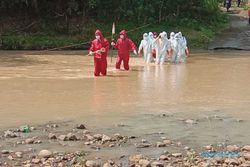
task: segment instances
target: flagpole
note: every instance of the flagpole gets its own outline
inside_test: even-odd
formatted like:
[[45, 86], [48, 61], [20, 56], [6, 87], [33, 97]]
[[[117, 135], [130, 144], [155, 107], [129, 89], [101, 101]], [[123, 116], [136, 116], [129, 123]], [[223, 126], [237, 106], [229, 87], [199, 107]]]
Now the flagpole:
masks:
[[[114, 42], [114, 37], [113, 39], [115, 32], [115, 23], [113, 21], [112, 28], [112, 32], [111, 39], [111, 43]], [[111, 64], [112, 62], [113, 52], [111, 55]], [[113, 45], [112, 44], [112, 53], [114, 49]]]

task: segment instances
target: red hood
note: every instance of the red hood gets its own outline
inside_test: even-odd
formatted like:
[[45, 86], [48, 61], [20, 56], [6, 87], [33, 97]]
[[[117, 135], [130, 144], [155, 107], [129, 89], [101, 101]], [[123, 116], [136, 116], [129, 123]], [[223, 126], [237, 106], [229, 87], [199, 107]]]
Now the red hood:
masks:
[[124, 35], [124, 39], [127, 38], [127, 35], [125, 30], [123, 30], [118, 34], [123, 35]]
[[98, 28], [95, 33], [95, 35], [99, 35], [101, 40], [104, 38], [102, 33]]

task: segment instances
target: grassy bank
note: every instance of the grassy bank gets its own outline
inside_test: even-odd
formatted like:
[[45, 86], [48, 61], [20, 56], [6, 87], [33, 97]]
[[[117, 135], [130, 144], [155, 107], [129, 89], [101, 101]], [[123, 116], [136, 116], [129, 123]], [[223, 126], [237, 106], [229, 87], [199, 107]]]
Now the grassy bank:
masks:
[[[10, 32], [3, 32], [1, 36], [0, 45], [0, 49], [15, 50], [26, 50], [45, 49], [58, 47], [75, 44], [79, 44], [83, 42], [90, 41], [93, 37], [93, 33], [97, 28], [102, 30], [105, 36], [111, 36], [111, 27], [112, 23], [104, 24], [100, 24], [95, 22], [91, 22], [87, 25], [85, 25], [84, 32], [78, 34], [76, 33], [73, 35], [60, 35], [54, 32], [47, 29], [31, 33], [27, 32], [20, 32], [16, 33]], [[177, 32], [181, 30], [188, 40], [188, 44], [191, 49], [206, 49], [209, 42], [212, 40], [216, 33], [218, 33], [222, 30], [227, 27], [228, 23], [228, 18], [226, 15], [220, 14], [214, 20], [210, 20], [209, 23], [205, 21], [203, 22], [199, 21], [199, 22], [194, 19], [182, 19], [170, 18], [165, 22], [160, 23], [152, 24], [146, 27], [133, 31], [132, 31], [127, 34], [138, 44], [140, 41], [144, 32], [160, 32], [164, 31], [168, 32], [168, 34], [172, 31]], [[116, 23], [116, 30], [118, 34], [121, 29], [132, 30], [143, 25], [138, 25], [130, 23]], [[75, 47], [67, 48], [68, 49], [86, 49], [89, 45], [79, 45]], [[117, 39], [117, 36], [114, 37]]]

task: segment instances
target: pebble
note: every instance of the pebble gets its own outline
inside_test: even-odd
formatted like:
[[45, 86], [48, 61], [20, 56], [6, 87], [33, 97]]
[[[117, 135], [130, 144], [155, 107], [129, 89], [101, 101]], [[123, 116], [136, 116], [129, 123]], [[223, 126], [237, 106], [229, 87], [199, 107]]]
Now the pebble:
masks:
[[36, 128], [34, 127], [30, 127], [31, 132], [32, 131], [36, 130]]
[[139, 161], [139, 165], [142, 167], [150, 167], [151, 165], [150, 166], [150, 161], [145, 159], [140, 159]]
[[182, 153], [173, 153], [172, 156], [178, 158], [176, 157], [181, 157], [182, 155]]
[[23, 157], [23, 153], [21, 152], [16, 152], [15, 154], [18, 158], [22, 158]]
[[138, 148], [146, 148], [151, 146], [151, 144], [147, 143], [140, 143], [142, 144], [138, 144], [137, 147]]
[[250, 151], [250, 145], [247, 145], [243, 147], [242, 150], [243, 151]]
[[8, 130], [4, 132], [4, 137], [9, 138], [13, 138], [18, 137], [20, 136], [16, 133], [9, 130]]
[[250, 163], [244, 163], [239, 166], [241, 167], [250, 167]]
[[197, 122], [196, 121], [191, 119], [189, 119], [185, 120], [185, 123], [188, 124], [197, 124]]
[[25, 143], [28, 144], [33, 144], [34, 142], [34, 138], [29, 138], [25, 140]]
[[166, 145], [166, 144], [161, 142], [157, 142], [156, 145], [156, 147], [165, 147]]
[[225, 160], [225, 164], [226, 163], [230, 165], [238, 165], [239, 163], [236, 159], [230, 158], [228, 158]]
[[205, 150], [212, 150], [212, 146], [211, 145], [208, 145], [203, 147]]
[[11, 155], [9, 155], [8, 158], [10, 160], [14, 160], [13, 156]]
[[62, 141], [67, 141], [67, 136], [65, 135], [61, 135], [57, 138]]
[[67, 136], [66, 136], [68, 140], [73, 141], [77, 141], [78, 140], [75, 134], [69, 133], [68, 132]]
[[246, 160], [250, 160], [250, 153], [243, 153], [242, 155]]
[[228, 145], [227, 147], [227, 151], [232, 152], [234, 152], [239, 151], [239, 147], [238, 147], [235, 145]]
[[159, 158], [159, 159], [165, 161], [163, 160], [168, 160], [169, 159], [168, 156], [164, 155], [161, 155]]
[[33, 159], [30, 161], [34, 164], [38, 164], [42, 161], [41, 160], [36, 158], [37, 159]]
[[48, 138], [51, 139], [57, 139], [56, 135], [52, 133], [49, 133]]
[[86, 166], [87, 167], [100, 167], [100, 164], [95, 161], [88, 160], [88, 162], [87, 160], [85, 164]]
[[[93, 138], [97, 140], [102, 140], [102, 135], [100, 134], [96, 134], [92, 136], [94, 137]], [[92, 140], [91, 138], [90, 140]]]
[[52, 156], [52, 152], [48, 150], [41, 150], [38, 155], [39, 157], [44, 158], [50, 158], [48, 157]]
[[112, 165], [108, 163], [104, 163], [103, 166], [104, 167], [112, 167]]
[[163, 140], [163, 143], [167, 145], [173, 144], [172, 143], [172, 141], [170, 140]]
[[84, 124], [80, 124], [75, 127], [78, 129], [86, 129], [86, 128]]
[[4, 154], [9, 154], [11, 152], [8, 150], [2, 150], [1, 153]]
[[102, 142], [107, 142], [111, 140], [111, 138], [109, 136], [105, 135], [103, 135], [102, 138]]
[[160, 162], [156, 161], [155, 161], [151, 163], [151, 167], [164, 167], [164, 164]]

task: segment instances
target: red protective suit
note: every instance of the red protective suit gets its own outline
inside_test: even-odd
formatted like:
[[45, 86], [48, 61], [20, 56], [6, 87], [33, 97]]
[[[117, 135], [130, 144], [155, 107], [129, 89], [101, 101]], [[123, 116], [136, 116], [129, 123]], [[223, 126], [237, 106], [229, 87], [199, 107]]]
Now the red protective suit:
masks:
[[[95, 66], [94, 75], [96, 76], [100, 76], [100, 73], [105, 76], [107, 72], [107, 56], [109, 49], [109, 43], [106, 38], [104, 38], [101, 31], [100, 30], [96, 30], [95, 35], [99, 35], [100, 37], [100, 39], [96, 39], [92, 41], [91, 46], [89, 50], [89, 52], [94, 52], [94, 68]], [[101, 51], [99, 52], [95, 52], [98, 51], [99, 50]]]
[[118, 54], [116, 64], [116, 69], [120, 69], [120, 66], [123, 61], [124, 68], [125, 70], [129, 70], [129, 63], [130, 51], [132, 50], [136, 50], [136, 47], [132, 40], [127, 37], [125, 29], [124, 31], [123, 29], [120, 33], [120, 35], [124, 35], [124, 37], [123, 39], [119, 38], [116, 43], [114, 47], [114, 48], [118, 49]]

